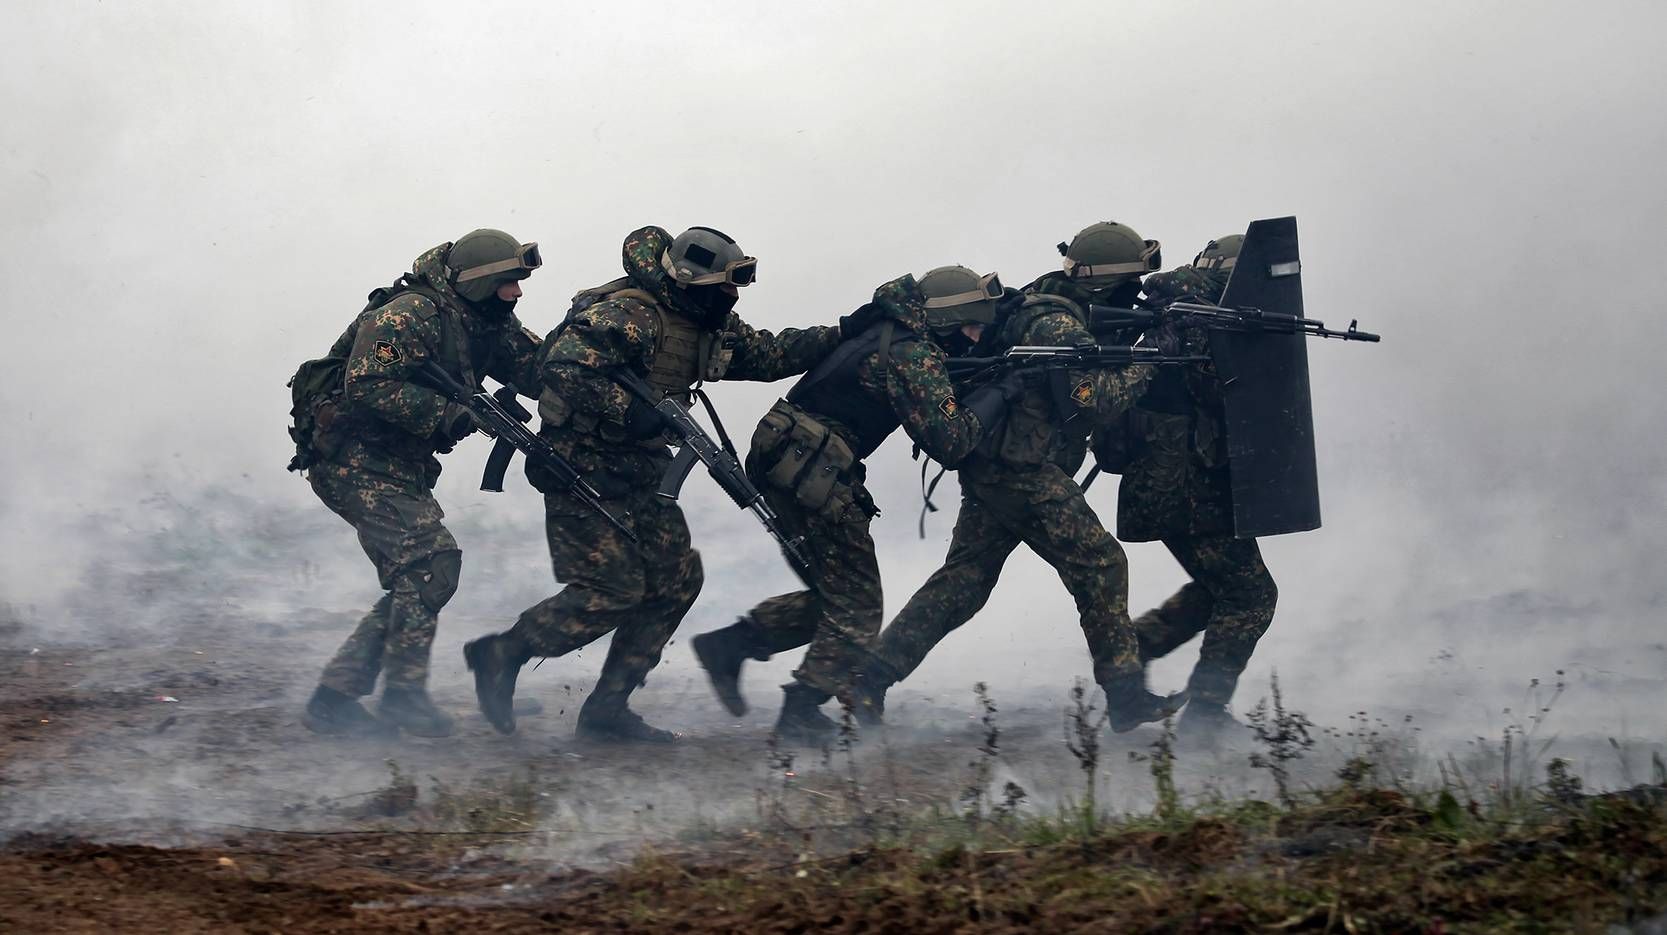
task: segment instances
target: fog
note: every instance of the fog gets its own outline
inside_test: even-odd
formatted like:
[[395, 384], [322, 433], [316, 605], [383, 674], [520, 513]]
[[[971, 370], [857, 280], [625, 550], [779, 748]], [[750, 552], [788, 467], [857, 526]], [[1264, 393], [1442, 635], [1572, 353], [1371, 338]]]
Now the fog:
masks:
[[[622, 235], [643, 224], [720, 227], [761, 262], [737, 310], [764, 329], [831, 322], [898, 274], [959, 262], [1018, 283], [1058, 267], [1054, 244], [1095, 220], [1118, 219], [1163, 242], [1166, 267], [1257, 217], [1298, 216], [1309, 314], [1384, 334], [1381, 346], [1310, 342], [1325, 527], [1263, 543], [1282, 600], [1239, 696], [1252, 701], [1275, 668], [1318, 721], [1362, 708], [1412, 710], [1472, 733], [1489, 732], [1528, 679], [1568, 669], [1581, 730], [1662, 737], [1667, 479], [1659, 353], [1667, 336], [1659, 296], [1667, 156], [1667, 10], [1652, 3], [1280, 4], [1127, 3], [708, 4], [102, 4], [15, 4], [0, 77], [0, 301], [9, 351], [0, 385], [0, 598], [39, 639], [164, 640], [185, 608], [223, 607], [231, 620], [358, 611], [375, 600], [374, 578], [348, 531], [287, 473], [287, 377], [301, 360], [322, 355], [374, 287], [391, 282], [424, 249], [486, 225], [541, 243], [547, 266], [528, 281], [518, 314], [538, 332], [554, 326], [575, 291], [617, 277]], [[438, 493], [465, 548], [465, 578], [435, 646], [437, 679], [461, 681], [460, 644], [551, 591], [538, 497], [516, 477], [505, 495], [475, 491], [487, 445], [477, 437], [448, 458]], [[1021, 551], [986, 611], [931, 658], [913, 685], [1058, 692], [1089, 669], [1070, 600], [1047, 566]], [[723, 623], [792, 581], [766, 537], [696, 475], [685, 502], [709, 582], [665, 664], [690, 671], [686, 636]], [[896, 610], [941, 558], [953, 519], [953, 480], [917, 539], [918, 469], [897, 437], [870, 462], [889, 612]], [[1135, 611], [1169, 595], [1183, 575], [1158, 545], [1129, 546]], [[173, 533], [196, 549], [163, 597], [125, 590]], [[783, 386], [725, 385], [713, 392], [732, 433], [743, 436]], [[1165, 688], [1184, 682], [1191, 648], [1155, 670]], [[796, 661], [786, 658], [748, 676], [761, 694]], [[1116, 486], [1102, 479], [1089, 498], [1109, 522]], [[320, 667], [346, 630], [313, 630]]]

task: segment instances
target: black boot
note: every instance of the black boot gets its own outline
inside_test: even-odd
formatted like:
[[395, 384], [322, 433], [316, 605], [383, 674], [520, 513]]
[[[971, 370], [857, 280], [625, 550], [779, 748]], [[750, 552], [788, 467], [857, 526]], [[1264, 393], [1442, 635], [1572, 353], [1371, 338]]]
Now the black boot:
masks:
[[741, 717], [749, 710], [739, 688], [739, 676], [744, 661], [750, 658], [760, 661], [768, 660], [771, 655], [757, 628], [749, 617], [743, 616], [730, 626], [695, 636], [691, 642], [698, 661], [707, 674], [720, 701], [731, 715]]
[[389, 727], [363, 708], [357, 699], [338, 691], [321, 685], [315, 689], [305, 708], [302, 721], [309, 730], [323, 735], [370, 737], [386, 737], [393, 733]]
[[1196, 750], [1243, 747], [1251, 738], [1251, 731], [1249, 727], [1236, 719], [1229, 713], [1225, 704], [1209, 702], [1193, 698], [1187, 704], [1176, 726], [1177, 743], [1186, 748]]
[[464, 653], [468, 669], [474, 673], [477, 700], [483, 714], [496, 730], [506, 735], [515, 732], [515, 717], [514, 692], [519, 671], [532, 655], [522, 639], [507, 632], [480, 638], [466, 643]]
[[396, 726], [413, 735], [423, 737], [446, 737], [452, 735], [454, 728], [453, 720], [434, 705], [424, 689], [385, 688], [379, 704], [378, 711], [383, 721]]
[[838, 734], [838, 725], [819, 709], [832, 695], [796, 681], [784, 686], [784, 702], [774, 730], [779, 740], [786, 744], [815, 747], [826, 746]]
[[1107, 700], [1108, 723], [1115, 733], [1127, 732], [1143, 724], [1162, 720], [1172, 715], [1186, 703], [1186, 692], [1180, 692], [1167, 696], [1158, 696], [1146, 689], [1144, 672], [1118, 677], [1106, 683], [1104, 687]]
[[635, 743], [668, 744], [678, 741], [675, 733], [650, 725], [628, 708], [623, 700], [597, 700], [602, 696], [592, 695], [582, 706], [577, 719], [576, 732], [581, 739], [602, 743]]
[[847, 694], [841, 697], [841, 702], [849, 706], [858, 724], [866, 728], [879, 727], [883, 722], [886, 693], [891, 683], [873, 671], [856, 673]]

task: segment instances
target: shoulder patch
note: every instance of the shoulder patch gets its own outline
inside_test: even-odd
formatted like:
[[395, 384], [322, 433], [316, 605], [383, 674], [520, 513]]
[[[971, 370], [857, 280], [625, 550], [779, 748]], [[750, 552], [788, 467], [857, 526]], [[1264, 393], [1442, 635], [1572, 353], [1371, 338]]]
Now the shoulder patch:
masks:
[[1079, 407], [1087, 407], [1093, 405], [1094, 395], [1094, 389], [1091, 380], [1085, 379], [1074, 387], [1071, 393], [1071, 397]]
[[397, 364], [403, 360], [403, 354], [399, 348], [390, 341], [381, 340], [376, 342], [373, 347], [373, 357], [380, 364], [384, 366], [391, 366]]
[[950, 394], [945, 396], [939, 403], [938, 407], [945, 417], [952, 419], [958, 418], [961, 410], [960, 406], [954, 395]]

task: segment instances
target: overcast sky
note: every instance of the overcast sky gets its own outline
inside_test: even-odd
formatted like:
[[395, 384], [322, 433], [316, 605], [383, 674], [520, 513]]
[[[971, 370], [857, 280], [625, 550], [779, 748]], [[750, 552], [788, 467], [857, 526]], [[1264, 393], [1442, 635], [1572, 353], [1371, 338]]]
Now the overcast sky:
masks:
[[[1095, 220], [1117, 219], [1162, 242], [1169, 267], [1255, 217], [1298, 216], [1309, 314], [1384, 333], [1383, 345], [1310, 345], [1326, 528], [1265, 545], [1282, 590], [1280, 614], [1258, 666], [1309, 663], [1319, 647], [1400, 645], [1430, 617], [1523, 588], [1598, 607], [1623, 639], [1661, 640], [1664, 481], [1662, 231], [1667, 209], [1667, 8], [1655, 3], [1075, 3], [671, 3], [14, 3], [0, 66], [0, 298], [9, 351], [0, 385], [0, 600], [30, 601], [74, 578], [68, 519], [167, 489], [228, 482], [276, 502], [318, 509], [303, 483], [286, 474], [287, 377], [300, 360], [321, 355], [375, 286], [389, 283], [424, 249], [486, 225], [541, 243], [547, 266], [528, 282], [520, 316], [540, 333], [556, 323], [574, 291], [617, 277], [620, 238], [641, 224], [718, 226], [761, 261], [738, 310], [760, 328], [831, 322], [890, 277], [950, 262], [999, 271], [1014, 284], [1058, 266], [1054, 244]], [[914, 540], [914, 467], [895, 440], [872, 464], [890, 609], [896, 609], [941, 555], [951, 520], [940, 513], [926, 543]], [[981, 627], [1004, 648], [1047, 639], [1080, 656], [1068, 599], [1045, 565], [1018, 557]], [[452, 457], [439, 491], [449, 510], [537, 511], [526, 491], [492, 500], [472, 490], [486, 446], [477, 442]], [[1136, 610], [1158, 600], [1181, 580], [1160, 548], [1131, 547]], [[703, 540], [702, 529], [732, 528], [699, 493], [689, 509], [698, 545], [770, 557], [761, 534]], [[743, 436], [782, 386], [720, 390], [732, 432]], [[735, 613], [758, 597], [724, 583], [703, 614]], [[1044, 638], [1019, 631], [1013, 618], [1037, 610], [1060, 618]], [[977, 663], [964, 641], [935, 663], [958, 679]], [[1113, 484], [1090, 497], [1109, 520]], [[1557, 663], [1558, 646], [1523, 668]]]

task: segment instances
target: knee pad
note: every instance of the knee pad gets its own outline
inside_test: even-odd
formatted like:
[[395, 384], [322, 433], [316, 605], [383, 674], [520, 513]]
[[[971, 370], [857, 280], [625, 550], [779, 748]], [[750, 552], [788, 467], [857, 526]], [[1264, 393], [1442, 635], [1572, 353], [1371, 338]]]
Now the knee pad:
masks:
[[438, 613], [454, 595], [459, 585], [461, 566], [461, 551], [451, 550], [437, 553], [426, 560], [412, 565], [409, 571], [421, 601], [431, 612]]

